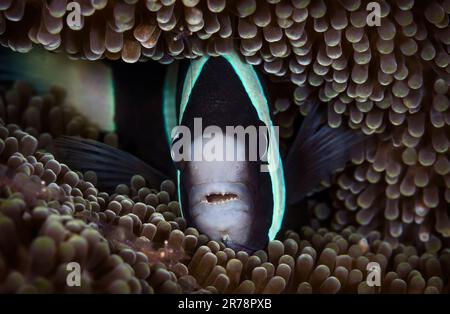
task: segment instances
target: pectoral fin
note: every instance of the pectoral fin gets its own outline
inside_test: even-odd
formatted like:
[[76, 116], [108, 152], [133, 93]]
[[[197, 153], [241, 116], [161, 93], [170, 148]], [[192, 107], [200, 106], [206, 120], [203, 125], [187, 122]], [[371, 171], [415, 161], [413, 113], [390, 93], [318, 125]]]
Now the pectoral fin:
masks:
[[163, 174], [136, 157], [126, 152], [103, 143], [92, 140], [75, 137], [63, 136], [56, 139], [53, 144], [52, 151], [57, 159], [66, 164], [73, 169], [83, 172], [90, 170], [95, 171], [97, 175], [97, 187], [101, 190], [107, 192], [112, 193], [118, 184], [128, 184], [132, 176], [137, 174], [143, 176], [151, 187], [158, 188], [163, 180], [169, 178]]
[[343, 166], [350, 158], [350, 149], [363, 140], [363, 136], [343, 127], [335, 128], [330, 128], [327, 124], [322, 122], [322, 116], [317, 109], [317, 104], [312, 111], [305, 118], [297, 134], [285, 161], [285, 166], [287, 198], [287, 204], [293, 204], [299, 202], [308, 194], [318, 187], [319, 183], [323, 180], [329, 178], [333, 171]]

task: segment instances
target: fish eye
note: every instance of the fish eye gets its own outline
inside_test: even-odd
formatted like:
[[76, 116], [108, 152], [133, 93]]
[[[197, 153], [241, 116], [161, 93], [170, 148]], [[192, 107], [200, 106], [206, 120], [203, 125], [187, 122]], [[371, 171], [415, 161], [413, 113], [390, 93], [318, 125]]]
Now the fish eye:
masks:
[[175, 132], [174, 136], [171, 139], [171, 146], [172, 146], [178, 141], [182, 138], [181, 133], [182, 132]]
[[184, 155], [183, 154], [184, 147], [182, 145], [179, 150], [179, 151], [175, 153], [173, 150], [173, 147], [182, 137], [180, 132], [177, 132], [172, 139], [171, 144], [170, 151], [173, 163], [176, 169], [180, 170], [181, 172], [185, 167], [185, 163], [186, 163], [184, 159], [178, 160], [178, 158], [175, 158], [176, 154]]

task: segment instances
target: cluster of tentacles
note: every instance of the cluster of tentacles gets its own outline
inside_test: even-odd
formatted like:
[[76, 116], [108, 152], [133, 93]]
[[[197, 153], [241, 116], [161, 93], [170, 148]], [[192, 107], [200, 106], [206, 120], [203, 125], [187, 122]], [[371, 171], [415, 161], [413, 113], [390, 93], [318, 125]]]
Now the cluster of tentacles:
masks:
[[[0, 292], [11, 293], [92, 292], [127, 293], [381, 293], [449, 293], [450, 263], [450, 250], [429, 240], [425, 246], [388, 243], [380, 231], [373, 230], [363, 237], [353, 226], [335, 232], [321, 226], [319, 222], [330, 216], [330, 210], [324, 205], [314, 203], [310, 207], [313, 226], [300, 228], [298, 232], [288, 231], [278, 240], [270, 241], [266, 249], [249, 254], [232, 250], [187, 226], [175, 197], [175, 184], [165, 180], [160, 187], [149, 187], [141, 176], [135, 175], [128, 185], [120, 184], [111, 195], [96, 189], [96, 174], [91, 171], [80, 173], [59, 162], [44, 149], [50, 145], [55, 134], [72, 134], [102, 140], [98, 132], [86, 132], [90, 123], [69, 109], [59, 97], [61, 90], [53, 89], [46, 95], [24, 95], [21, 91], [30, 88], [25, 83], [19, 83], [2, 95], [2, 99], [22, 99], [24, 106], [19, 109], [12, 102], [6, 106], [1, 105], [0, 148], [1, 175], [0, 190]], [[367, 264], [375, 261], [381, 266], [381, 287], [369, 287], [366, 281]], [[68, 268], [67, 263], [78, 262], [82, 270], [81, 287], [67, 285]], [[52, 112], [62, 112], [67, 123], [56, 133], [52, 126], [52, 118], [45, 124]], [[23, 118], [9, 124], [10, 112], [18, 113]], [[114, 134], [108, 134], [102, 139], [115, 146]], [[87, 127], [81, 128], [68, 127], [78, 123]], [[24, 114], [35, 111], [34, 115]]]
[[[346, 234], [353, 232], [367, 239], [373, 239], [375, 230], [377, 241], [388, 243], [393, 252], [387, 257], [386, 272], [393, 271], [403, 283], [393, 280], [395, 286], [409, 292], [410, 278], [399, 275], [398, 266], [406, 261], [415, 275], [419, 271], [426, 284], [421, 291], [434, 291], [428, 286], [429, 277], [424, 263], [409, 262], [410, 256], [432, 256], [441, 263], [440, 277], [444, 287], [448, 281], [448, 273], [441, 261], [447, 261], [450, 231], [450, 107], [450, 25], [450, 0], [377, 0], [380, 7], [380, 26], [370, 26], [367, 22], [369, 0], [244, 0], [236, 1], [214, 0], [77, 0], [81, 9], [81, 26], [70, 28], [66, 22], [68, 0], [0, 0], [0, 44], [13, 50], [25, 53], [38, 46], [76, 58], [95, 60], [104, 58], [129, 62], [153, 60], [166, 64], [181, 58], [195, 58], [205, 54], [216, 56], [234, 50], [240, 52], [242, 58], [265, 73], [277, 87], [271, 89], [275, 123], [279, 125], [282, 148], [287, 149], [298, 125], [299, 115], [307, 114], [312, 106], [323, 106], [327, 112], [327, 123], [332, 127], [347, 127], [371, 136], [370, 140], [354, 151], [350, 166], [340, 171], [329, 183], [332, 200], [331, 204], [313, 203], [310, 209], [315, 236], [326, 237], [323, 226], [345, 238], [350, 247], [335, 253], [339, 256], [354, 244]], [[11, 155], [19, 150], [25, 159], [35, 151], [20, 141], [37, 145], [34, 149], [46, 149], [54, 138], [62, 134], [77, 135], [100, 140], [118, 147], [116, 134], [104, 134], [95, 125], [95, 117], [85, 118], [64, 102], [64, 91], [55, 87], [45, 95], [34, 95], [31, 86], [19, 82], [11, 89], [2, 91], [0, 99], [0, 117], [8, 124], [20, 125], [21, 132], [14, 126], [3, 138], [2, 163], [7, 163]], [[296, 253], [288, 254], [296, 262], [289, 264], [291, 275], [278, 276], [278, 261], [261, 259], [256, 272], [265, 272], [258, 267], [266, 268], [265, 285], [273, 280], [279, 289], [283, 277], [286, 291], [320, 291], [323, 282], [337, 291], [367, 291], [361, 278], [352, 286], [349, 281], [359, 257], [352, 256], [352, 262], [345, 280], [334, 273], [337, 268], [329, 267], [329, 276], [337, 278], [341, 285], [337, 290], [334, 279], [314, 283], [310, 279], [323, 249], [301, 235]], [[221, 281], [230, 281], [226, 289], [211, 284], [211, 280], [200, 279], [197, 284], [204, 288], [214, 286], [217, 291], [231, 291], [241, 285], [258, 292], [265, 290], [250, 273], [241, 270], [238, 281], [228, 271], [227, 264], [218, 257], [217, 265], [221, 265]], [[311, 273], [301, 279], [310, 285], [300, 283], [296, 278], [296, 263], [303, 250], [301, 240], [317, 251]], [[46, 185], [63, 183], [59, 174], [44, 168], [38, 171]], [[34, 175], [33, 159], [26, 165], [17, 166], [28, 175]], [[378, 244], [368, 240], [368, 251], [362, 256], [378, 253]], [[221, 248], [204, 254], [207, 261], [219, 252], [230, 252]], [[120, 191], [133, 198], [133, 188], [120, 187]], [[404, 243], [415, 245], [418, 251], [411, 255]], [[396, 263], [393, 259], [402, 254], [401, 263]], [[108, 203], [115, 197], [109, 195], [104, 202]], [[16, 140], [7, 138], [18, 132]], [[185, 260], [182, 265], [194, 268]], [[247, 264], [237, 256], [244, 268]], [[382, 291], [390, 291], [385, 283]], [[25, 200], [28, 211], [31, 205]], [[34, 237], [39, 228], [34, 227]]]

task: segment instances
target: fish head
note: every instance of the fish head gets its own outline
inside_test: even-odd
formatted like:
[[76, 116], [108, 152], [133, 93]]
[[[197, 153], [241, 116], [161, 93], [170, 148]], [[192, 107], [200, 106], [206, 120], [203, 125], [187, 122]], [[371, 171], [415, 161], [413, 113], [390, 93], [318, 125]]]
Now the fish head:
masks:
[[[166, 93], [176, 97], [167, 97], [164, 107], [166, 114], [166, 133], [172, 144], [171, 151], [173, 160], [178, 170], [178, 191], [182, 212], [188, 223], [213, 240], [222, 242], [228, 247], [250, 253], [265, 247], [269, 239], [273, 239], [280, 228], [284, 207], [284, 185], [281, 166], [276, 170], [262, 171], [261, 163], [275, 163], [275, 156], [279, 155], [277, 140], [273, 141], [273, 127], [267, 101], [254, 69], [240, 60], [235, 54], [223, 57], [213, 58], [200, 58], [184, 68], [180, 65], [177, 76], [184, 78], [178, 84], [165, 84], [178, 92]], [[173, 131], [178, 128], [184, 129], [194, 135], [183, 145], [182, 154], [190, 157], [179, 162], [173, 155], [174, 147], [183, 132]], [[258, 135], [243, 139], [229, 135], [228, 128], [242, 128], [246, 130], [251, 127]], [[269, 160], [262, 160], [260, 149], [260, 138], [265, 138], [265, 143], [272, 142], [267, 147]], [[213, 136], [205, 136], [208, 128], [221, 129]], [[200, 133], [196, 133], [197, 128], [195, 123], [196, 119], [201, 119]], [[230, 147], [236, 154], [229, 158]], [[215, 159], [210, 156], [223, 158]], [[266, 133], [260, 131], [261, 127]]]
[[[198, 160], [194, 158], [186, 163], [183, 172], [185, 179], [185, 187], [189, 212], [189, 219], [192, 225], [196, 226], [201, 232], [209, 236], [212, 240], [221, 241], [231, 247], [243, 249], [250, 247], [255, 238], [255, 223], [259, 223], [260, 209], [257, 205], [258, 173], [258, 166], [256, 162], [249, 161], [246, 157], [246, 145], [239, 138], [219, 133], [210, 138], [196, 137], [190, 145], [192, 156], [202, 156]], [[235, 154], [227, 154], [231, 148]], [[210, 151], [208, 148], [215, 148]]]

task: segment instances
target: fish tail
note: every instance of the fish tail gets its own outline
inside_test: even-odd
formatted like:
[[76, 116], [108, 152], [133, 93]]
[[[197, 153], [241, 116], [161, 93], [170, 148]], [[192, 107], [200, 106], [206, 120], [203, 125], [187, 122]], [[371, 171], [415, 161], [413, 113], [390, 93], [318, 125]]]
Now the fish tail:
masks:
[[114, 113], [115, 101], [113, 77], [111, 68], [102, 62], [93, 62], [78, 60], [71, 60], [67, 56], [62, 54], [49, 52], [43, 49], [37, 48], [28, 53], [20, 53], [11, 51], [7, 49], [0, 49], [0, 81], [6, 82], [25, 81], [31, 84], [36, 92], [41, 93], [47, 93], [50, 87], [56, 85], [65, 89], [66, 93], [66, 101], [72, 105], [81, 113], [88, 117], [95, 117], [95, 121], [102, 130], [109, 131], [114, 131]]

